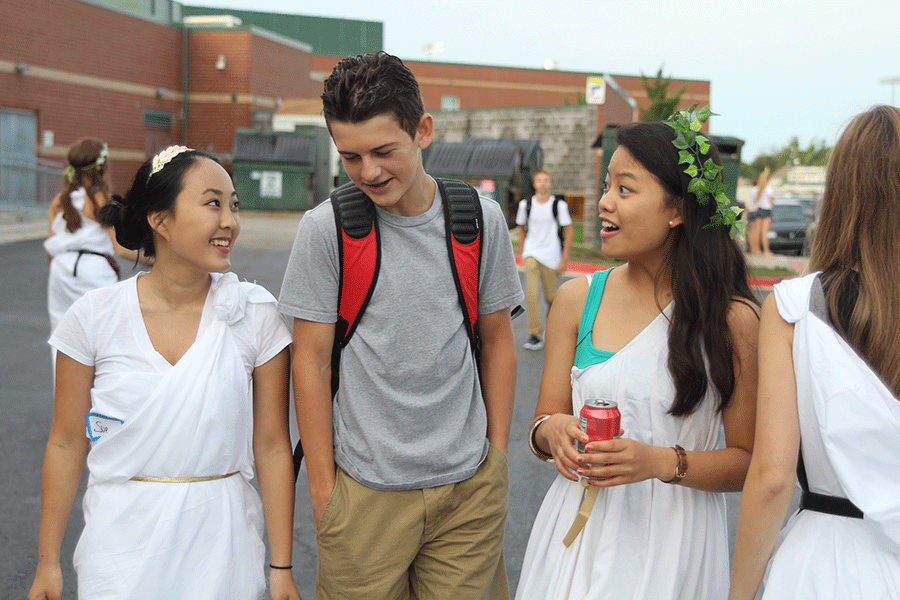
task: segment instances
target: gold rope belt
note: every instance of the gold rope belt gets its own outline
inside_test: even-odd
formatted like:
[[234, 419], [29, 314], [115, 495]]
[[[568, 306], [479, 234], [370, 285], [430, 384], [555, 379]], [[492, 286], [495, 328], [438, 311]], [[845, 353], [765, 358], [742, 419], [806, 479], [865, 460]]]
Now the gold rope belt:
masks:
[[591, 513], [599, 492], [599, 488], [588, 485], [586, 478], [581, 478], [581, 484], [586, 490], [584, 494], [580, 509], [569, 531], [563, 541], [564, 545], [567, 547], [571, 546], [577, 536], [583, 529]]
[[181, 483], [204, 482], [223, 479], [236, 475], [240, 471], [236, 471], [228, 474], [197, 477], [174, 478], [158, 477], [150, 477], [136, 476], [131, 478], [131, 481], [144, 482], [169, 483]]

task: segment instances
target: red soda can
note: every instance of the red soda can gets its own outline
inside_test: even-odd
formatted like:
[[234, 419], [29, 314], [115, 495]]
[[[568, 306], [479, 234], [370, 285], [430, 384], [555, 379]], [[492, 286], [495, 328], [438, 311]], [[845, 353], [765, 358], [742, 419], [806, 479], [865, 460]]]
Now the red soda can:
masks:
[[[580, 429], [587, 434], [590, 441], [608, 440], [619, 436], [621, 415], [616, 402], [603, 399], [592, 399], [586, 401], [580, 412]], [[585, 445], [578, 441], [576, 447], [579, 453], [585, 453]]]

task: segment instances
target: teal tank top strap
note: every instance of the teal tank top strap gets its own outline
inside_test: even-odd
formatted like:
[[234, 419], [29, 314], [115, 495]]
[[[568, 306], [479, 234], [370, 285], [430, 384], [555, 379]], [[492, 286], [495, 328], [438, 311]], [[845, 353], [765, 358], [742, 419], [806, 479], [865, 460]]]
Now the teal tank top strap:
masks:
[[598, 271], [593, 274], [581, 319], [579, 327], [575, 359], [575, 366], [581, 369], [604, 362], [613, 356], [614, 352], [599, 350], [593, 346], [591, 339], [592, 328], [601, 302], [608, 276], [612, 269]]

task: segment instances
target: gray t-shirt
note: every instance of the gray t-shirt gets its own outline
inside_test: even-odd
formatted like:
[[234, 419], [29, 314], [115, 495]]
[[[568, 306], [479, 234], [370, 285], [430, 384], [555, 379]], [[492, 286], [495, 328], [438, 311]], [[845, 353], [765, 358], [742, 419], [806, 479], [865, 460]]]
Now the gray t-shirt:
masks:
[[[437, 190], [433, 205], [426, 213], [413, 217], [402, 217], [377, 209], [383, 256], [374, 292], [355, 333], [341, 355], [339, 392], [333, 404], [334, 455], [336, 464], [356, 480], [373, 489], [390, 490], [422, 489], [462, 481], [474, 475], [487, 453], [487, 421], [477, 373], [449, 261], [442, 204]], [[283, 282], [278, 306], [281, 312], [295, 318], [324, 323], [336, 323], [339, 267], [335, 220], [330, 200], [303, 215]], [[482, 200], [484, 216], [478, 314], [488, 314], [520, 305], [523, 297], [506, 222], [498, 203]]]

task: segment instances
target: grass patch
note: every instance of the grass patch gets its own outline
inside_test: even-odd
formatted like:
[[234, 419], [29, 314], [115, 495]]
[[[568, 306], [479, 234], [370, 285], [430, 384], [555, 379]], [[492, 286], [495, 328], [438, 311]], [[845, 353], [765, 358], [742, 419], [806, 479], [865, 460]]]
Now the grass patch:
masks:
[[775, 267], [764, 267], [747, 265], [747, 270], [749, 275], [755, 277], [791, 278], [798, 276], [800, 274], [795, 271], [786, 267], [781, 266]]

